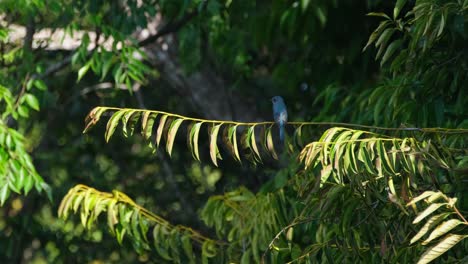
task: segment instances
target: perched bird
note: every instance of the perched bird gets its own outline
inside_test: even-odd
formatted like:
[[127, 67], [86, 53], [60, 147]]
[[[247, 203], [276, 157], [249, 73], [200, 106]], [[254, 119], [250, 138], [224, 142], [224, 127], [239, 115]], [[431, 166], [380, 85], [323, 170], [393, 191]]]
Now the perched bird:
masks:
[[273, 104], [273, 116], [276, 124], [278, 124], [279, 128], [279, 133], [280, 141], [283, 142], [284, 140], [284, 132], [287, 119], [288, 116], [286, 106], [282, 97], [280, 96], [274, 96], [271, 100]]

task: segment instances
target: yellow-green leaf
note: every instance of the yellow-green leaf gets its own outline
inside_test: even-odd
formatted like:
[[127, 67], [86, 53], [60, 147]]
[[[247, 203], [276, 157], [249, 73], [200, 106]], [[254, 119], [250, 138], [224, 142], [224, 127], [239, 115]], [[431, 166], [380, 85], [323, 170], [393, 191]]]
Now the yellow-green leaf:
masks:
[[254, 153], [256, 158], [259, 160], [261, 160], [261, 157], [256, 143], [255, 130], [255, 125], [250, 127], [249, 127], [247, 136], [248, 134], [247, 140], [251, 141], [250, 142], [250, 144], [249, 144]]
[[468, 236], [465, 235], [449, 234], [437, 244], [434, 246], [425, 251], [417, 263], [418, 264], [426, 264], [430, 262], [446, 252], [455, 245], [462, 240]]
[[125, 109], [121, 110], [120, 110], [112, 115], [107, 124], [105, 135], [105, 139], [108, 143], [115, 130], [120, 120], [120, 118], [128, 111]]
[[181, 124], [184, 120], [179, 118], [179, 119], [174, 120], [171, 124], [168, 132], [168, 136], [167, 141], [166, 150], [168, 153], [170, 157], [171, 155], [172, 149], [175, 137], [178, 129]]
[[429, 191], [425, 191], [425, 192], [414, 198], [405, 206], [409, 206], [418, 202], [426, 198], [431, 196], [440, 194], [440, 192]]
[[213, 126], [210, 132], [210, 155], [211, 159], [215, 166], [219, 166], [217, 164], [217, 156], [219, 155], [219, 151], [217, 145], [217, 137], [219, 130], [222, 125], [223, 124], [219, 124]]
[[229, 141], [232, 146], [233, 151], [235, 159], [240, 162], [241, 161], [238, 149], [237, 140], [237, 125], [235, 125], [230, 127], [228, 133], [228, 137]]
[[457, 219], [451, 219], [447, 221], [442, 223], [434, 229], [434, 230], [426, 240], [422, 242], [422, 245], [426, 245], [427, 244], [433, 240], [445, 234], [460, 224], [463, 224], [463, 222]]
[[157, 131], [156, 138], [156, 146], [158, 147], [160, 143], [161, 138], [164, 128], [166, 120], [168, 116], [167, 115], [163, 115], [160, 119], [159, 124]]
[[447, 203], [435, 203], [430, 205], [416, 217], [412, 223], [415, 224], [419, 223], [419, 222], [442, 206], [447, 205]]
[[200, 161], [199, 152], [198, 141], [200, 129], [203, 122], [200, 122], [193, 125], [190, 131], [190, 136], [189, 141], [190, 147], [192, 151], [192, 155], [196, 160]]
[[[125, 137], [127, 137], [132, 134], [132, 128], [131, 128], [134, 118], [134, 113], [136, 117], [137, 110], [128, 110], [124, 115], [122, 119], [122, 123], [123, 133]], [[129, 134], [128, 131], [128, 127], [130, 127], [131, 132]], [[129, 123], [130, 121], [130, 125]]]
[[446, 218], [449, 214], [450, 213], [444, 213], [436, 215], [435, 215], [431, 217], [412, 239], [411, 238], [410, 244], [412, 244], [417, 241], [422, 237], [432, 228], [441, 221]]
[[142, 132], [144, 136], [145, 139], [149, 139], [151, 136], [153, 129], [154, 122], [157, 115], [156, 113], [146, 112], [143, 114], [142, 121]]
[[273, 128], [270, 126], [266, 131], [266, 142], [267, 148], [269, 152], [272, 156], [274, 159], [278, 160], [278, 157], [275, 151], [273, 142], [271, 130]]

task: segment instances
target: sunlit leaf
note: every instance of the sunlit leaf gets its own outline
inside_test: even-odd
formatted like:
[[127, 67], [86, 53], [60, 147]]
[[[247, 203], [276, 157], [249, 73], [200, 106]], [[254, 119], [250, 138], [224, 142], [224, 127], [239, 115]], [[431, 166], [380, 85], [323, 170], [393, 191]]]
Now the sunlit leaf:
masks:
[[272, 127], [270, 126], [266, 131], [266, 143], [267, 149], [273, 158], [277, 160], [278, 158], [278, 157], [275, 151], [272, 137], [272, 133], [271, 131]]
[[461, 224], [463, 224], [465, 223], [457, 219], [451, 219], [447, 221], [442, 223], [434, 229], [430, 235], [426, 240], [422, 242], [422, 245], [426, 245], [427, 244], [433, 240], [445, 234], [450, 231], [454, 228]]
[[7, 184], [3, 185], [0, 189], [0, 205], [2, 205], [3, 206], [8, 197], [9, 197], [10, 193], [9, 185]]
[[235, 159], [240, 162], [241, 161], [238, 148], [237, 137], [237, 125], [235, 125], [229, 127], [228, 134], [229, 143], [231, 144]]
[[255, 134], [255, 126], [252, 126], [248, 128], [247, 136], [246, 140], [250, 141], [249, 142], [249, 144], [248, 144], [253, 152], [256, 160], [260, 161], [261, 159], [261, 157], [257, 146]]
[[409, 206], [427, 198], [431, 196], [437, 195], [441, 193], [439, 192], [429, 191], [425, 191], [425, 192], [414, 198], [405, 206]]
[[142, 132], [144, 136], [145, 139], [149, 139], [151, 137], [153, 130], [153, 126], [157, 115], [156, 113], [146, 112], [143, 114], [142, 121]]
[[166, 120], [168, 116], [167, 115], [163, 115], [160, 119], [158, 129], [157, 127], [156, 142], [156, 146], [158, 147], [160, 143], [161, 137], [163, 133], [165, 125]]
[[215, 166], [218, 166], [217, 161], [217, 157], [219, 156], [219, 152], [217, 144], [217, 137], [219, 130], [222, 125], [223, 124], [217, 124], [219, 125], [215, 125], [211, 128], [210, 135], [210, 156], [212, 161]]
[[40, 109], [39, 106], [39, 102], [37, 98], [33, 95], [29, 93], [26, 93], [24, 96], [26, 103], [33, 109], [37, 111], [41, 110]]
[[178, 129], [181, 124], [184, 120], [180, 118], [175, 120], [171, 123], [171, 124], [169, 128], [166, 147], [167, 153], [171, 156], [172, 149], [175, 137]]
[[415, 218], [412, 223], [415, 224], [419, 223], [419, 222], [442, 206], [447, 205], [447, 203], [435, 203], [430, 205]]
[[439, 243], [425, 251], [424, 253], [418, 261], [417, 264], [425, 264], [430, 262], [446, 252], [455, 245], [462, 240], [468, 236], [465, 235], [449, 234], [443, 238]]
[[121, 110], [120, 110], [112, 115], [107, 124], [105, 135], [106, 142], [110, 142], [109, 141], [115, 130], [120, 120], [120, 118], [128, 111], [125, 109]]
[[189, 143], [192, 153], [193, 158], [199, 161], [200, 161], [199, 152], [199, 145], [198, 141], [200, 129], [203, 122], [198, 122], [192, 126], [190, 130]]
[[450, 213], [444, 213], [436, 215], [435, 215], [431, 217], [412, 239], [411, 238], [410, 244], [412, 244], [417, 241], [424, 236], [427, 232], [441, 221], [446, 218], [449, 214]]

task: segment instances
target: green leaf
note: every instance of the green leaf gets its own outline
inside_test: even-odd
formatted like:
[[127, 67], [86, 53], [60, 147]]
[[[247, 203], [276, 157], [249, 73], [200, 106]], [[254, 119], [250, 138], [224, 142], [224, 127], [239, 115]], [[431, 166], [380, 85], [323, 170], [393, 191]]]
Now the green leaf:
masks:
[[212, 241], [208, 240], [207, 239], [204, 243], [203, 241], [202, 250], [202, 255], [207, 256], [205, 257], [211, 258], [216, 256], [216, 247]]
[[85, 74], [86, 74], [89, 69], [91, 65], [91, 61], [89, 62], [79, 69], [78, 74], [77, 82], [78, 81], [80, 81]]
[[169, 261], [173, 259], [172, 258], [168, 253], [167, 249], [164, 245], [164, 242], [167, 241], [167, 237], [164, 233], [164, 231], [163, 227], [159, 224], [157, 224], [153, 229], [153, 234], [154, 248], [156, 248], [157, 253], [164, 259]]
[[387, 21], [382, 21], [379, 25], [376, 30], [374, 30], [370, 36], [368, 41], [363, 49], [364, 52], [377, 38], [382, 30], [386, 28], [390, 23], [390, 21], [386, 20]]
[[245, 140], [249, 140], [249, 145], [251, 149], [255, 155], [255, 159], [259, 161], [261, 160], [261, 157], [256, 143], [255, 130], [255, 125], [252, 126], [248, 128], [247, 139]]
[[36, 97], [33, 95], [29, 93], [26, 93], [24, 96], [26, 103], [33, 109], [37, 111], [39, 111], [40, 110], [39, 105], [39, 103]]
[[235, 126], [230, 126], [228, 132], [228, 139], [232, 147], [232, 152], [233, 150], [234, 157], [237, 161], [241, 162], [241, 161], [238, 148], [237, 137], [237, 125], [233, 125]]
[[384, 55], [383, 56], [380, 64], [381, 66], [394, 54], [396, 50], [400, 48], [403, 42], [402, 38], [397, 40], [393, 41], [388, 47]]
[[160, 143], [161, 137], [162, 136], [165, 124], [166, 121], [168, 116], [167, 115], [163, 115], [160, 119], [159, 124], [157, 131], [156, 138], [156, 146], [158, 147]]
[[191, 151], [192, 149], [192, 155], [195, 160], [200, 161], [199, 152], [198, 140], [199, 136], [200, 129], [203, 122], [200, 122], [193, 125], [190, 131], [190, 140], [189, 140]]
[[271, 133], [272, 126], [270, 126], [266, 131], [266, 145], [269, 152], [274, 159], [278, 160], [278, 157], [275, 151], [272, 136], [272, 131]]
[[222, 122], [221, 124], [215, 125], [212, 128], [210, 132], [210, 156], [212, 161], [215, 166], [218, 166], [217, 162], [217, 158], [219, 155], [219, 151], [217, 145], [217, 137], [219, 130], [222, 125]]
[[380, 36], [375, 45], [377, 47], [381, 45], [386, 45], [388, 41], [393, 34], [396, 30], [393, 28], [386, 28]]
[[387, 18], [385, 19], [391, 20], [389, 16], [384, 13], [378, 12], [370, 12], [372, 13], [368, 13], [367, 16], [373, 16]]
[[122, 109], [124, 110], [120, 110], [112, 115], [107, 124], [105, 135], [105, 138], [106, 142], [110, 142], [109, 141], [115, 131], [116, 128], [119, 122], [121, 117], [127, 112], [127, 109]]
[[417, 264], [426, 264], [437, 258], [446, 252], [455, 245], [462, 240], [468, 236], [465, 235], [449, 234], [437, 244], [424, 252], [424, 253], [418, 261]]
[[445, 234], [450, 231], [454, 228], [461, 224], [463, 224], [465, 223], [457, 219], [451, 219], [447, 221], [442, 223], [434, 229], [434, 230], [426, 240], [422, 242], [422, 245], [426, 245], [427, 244], [433, 240]]
[[142, 132], [145, 139], [149, 139], [151, 137], [153, 129], [154, 122], [157, 115], [156, 113], [152, 113], [148, 111], [145, 111], [142, 118]]
[[393, 16], [395, 20], [398, 16], [401, 10], [407, 1], [408, 0], [397, 0], [397, 2], [395, 6], [393, 12]]
[[441, 14], [441, 20], [440, 22], [438, 31], [437, 36], [438, 38], [441, 35], [445, 26], [446, 19], [443, 11]]
[[110, 230], [113, 235], [115, 232], [115, 228], [114, 230], [115, 223], [116, 225], [118, 221], [117, 216], [117, 212], [115, 208], [117, 201], [118, 200], [112, 199], [109, 204], [107, 208], [107, 223]]
[[32, 175], [26, 175], [24, 183], [24, 193], [27, 194], [28, 194], [30, 190], [31, 190], [34, 185], [34, 179]]
[[43, 80], [37, 79], [35, 79], [34, 82], [34, 86], [39, 90], [43, 91], [47, 90], [47, 87]]
[[10, 190], [8, 186], [9, 186], [8, 184], [4, 184], [0, 189], [0, 205], [3, 206], [5, 202], [6, 201], [10, 194]]
[[186, 255], [190, 261], [190, 263], [194, 263], [194, 258], [192, 246], [190, 236], [188, 235], [183, 235], [181, 238], [182, 246]]
[[419, 222], [442, 206], [447, 205], [447, 203], [435, 203], [430, 205], [416, 217], [412, 223], [415, 224], [419, 223]]
[[168, 135], [166, 149], [166, 150], [170, 157], [171, 155], [172, 149], [175, 137], [178, 129], [181, 124], [184, 120], [180, 118], [175, 120], [171, 123], [168, 133]]
[[122, 120], [122, 125], [123, 133], [125, 137], [128, 137], [130, 133], [128, 132], [127, 125], [130, 120], [132, 120], [132, 116], [136, 113], [137, 116], [138, 114], [139, 113], [135, 110], [128, 110], [123, 116], [121, 120]]
[[136, 241], [140, 241], [141, 239], [141, 235], [146, 236], [146, 234], [140, 234], [139, 223], [140, 216], [139, 209], [137, 208], [135, 209], [134, 209], [130, 223], [131, 225], [131, 233]]

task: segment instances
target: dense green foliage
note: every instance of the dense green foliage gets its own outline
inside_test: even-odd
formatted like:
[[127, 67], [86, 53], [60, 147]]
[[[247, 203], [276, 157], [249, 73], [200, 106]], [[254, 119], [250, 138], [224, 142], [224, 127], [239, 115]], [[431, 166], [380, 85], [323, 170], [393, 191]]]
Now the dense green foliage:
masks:
[[[468, 260], [468, 199], [466, 195], [468, 178], [468, 0], [328, 1], [243, 1], [217, 0], [91, 1], [5, 0], [0, 3], [0, 216], [0, 259], [8, 262], [45, 263], [165, 263], [414, 263], [462, 263]], [[290, 117], [284, 146], [277, 139], [277, 126], [272, 122], [270, 96], [284, 96]]]

